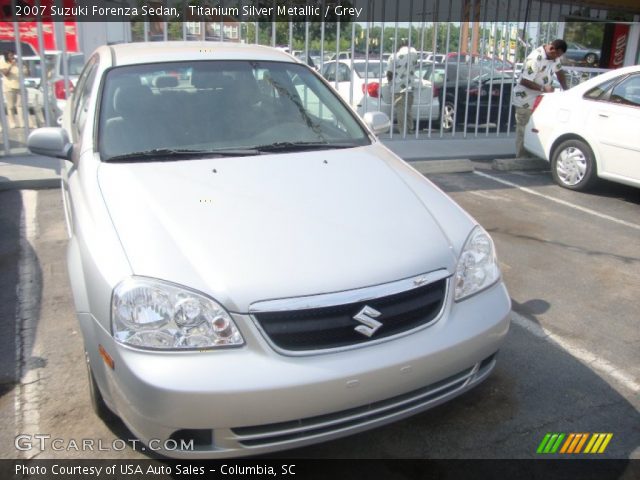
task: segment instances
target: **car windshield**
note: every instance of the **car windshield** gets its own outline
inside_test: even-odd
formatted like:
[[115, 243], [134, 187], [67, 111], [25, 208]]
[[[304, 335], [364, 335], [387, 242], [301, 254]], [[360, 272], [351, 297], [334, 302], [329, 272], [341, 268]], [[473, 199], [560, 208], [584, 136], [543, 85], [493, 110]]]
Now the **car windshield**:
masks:
[[291, 63], [230, 60], [143, 64], [113, 68], [106, 73], [101, 100], [99, 126], [99, 150], [103, 161], [156, 161], [164, 158], [173, 160], [201, 156], [237, 156], [301, 150], [356, 147], [370, 143], [367, 132], [331, 90], [306, 66]]

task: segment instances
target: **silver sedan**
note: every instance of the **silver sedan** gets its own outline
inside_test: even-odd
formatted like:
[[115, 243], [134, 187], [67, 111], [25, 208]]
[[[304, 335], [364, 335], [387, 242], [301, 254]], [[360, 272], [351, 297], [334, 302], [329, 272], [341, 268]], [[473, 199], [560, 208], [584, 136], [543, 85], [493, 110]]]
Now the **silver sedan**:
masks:
[[412, 415], [449, 400], [487, 378], [509, 327], [510, 300], [500, 274], [492, 240], [482, 227], [430, 182], [383, 146], [375, 135], [389, 129], [389, 119], [382, 112], [367, 113], [362, 121], [317, 73], [276, 49], [227, 43], [165, 42], [100, 47], [88, 60], [64, 114], [62, 127], [35, 130], [27, 141], [32, 152], [64, 159], [62, 189], [69, 234], [68, 268], [86, 355], [94, 410], [105, 419], [116, 413], [138, 438], [171, 457], [204, 458], [250, 455], [301, 446], [358, 432]]

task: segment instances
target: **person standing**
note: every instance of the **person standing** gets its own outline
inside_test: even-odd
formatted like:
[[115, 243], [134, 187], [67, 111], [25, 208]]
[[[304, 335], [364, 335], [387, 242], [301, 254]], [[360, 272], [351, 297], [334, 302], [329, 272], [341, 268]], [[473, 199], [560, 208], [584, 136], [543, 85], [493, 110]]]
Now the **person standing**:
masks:
[[552, 84], [554, 73], [565, 91], [568, 87], [560, 61], [560, 57], [567, 51], [567, 43], [561, 39], [557, 39], [552, 42], [541, 46], [531, 52], [524, 63], [520, 79], [513, 91], [513, 104], [515, 108], [516, 128], [516, 157], [523, 157], [527, 155], [524, 145], [525, 128], [531, 116], [533, 105], [537, 96], [543, 93], [554, 92]]
[[408, 39], [404, 38], [400, 41], [401, 48], [389, 58], [386, 75], [393, 95], [393, 104], [397, 119], [400, 134], [404, 134], [405, 130], [409, 133], [414, 133], [414, 121], [412, 113], [413, 97], [413, 92], [415, 81], [415, 72], [417, 68], [418, 58], [417, 52], [413, 47], [409, 47]]
[[[3, 91], [6, 101], [9, 118], [9, 128], [13, 128], [20, 127], [22, 123], [22, 118], [18, 111], [17, 107], [22, 105], [20, 94], [20, 76], [16, 57], [14, 52], [9, 51], [4, 54], [4, 62], [0, 67], [0, 71], [3, 75]], [[23, 66], [23, 70], [26, 75], [26, 70]], [[18, 114], [18, 118], [16, 120], [16, 114]]]

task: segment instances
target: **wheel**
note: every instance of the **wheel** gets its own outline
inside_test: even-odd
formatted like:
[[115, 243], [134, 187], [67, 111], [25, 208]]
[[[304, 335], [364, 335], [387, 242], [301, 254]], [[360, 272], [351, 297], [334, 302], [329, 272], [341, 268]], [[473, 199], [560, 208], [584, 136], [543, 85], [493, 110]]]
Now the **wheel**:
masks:
[[443, 131], [448, 132], [452, 131], [455, 121], [455, 112], [454, 103], [450, 101], [446, 101], [444, 107], [441, 122], [441, 124]]
[[597, 61], [598, 59], [596, 54], [594, 53], [588, 53], [584, 58], [585, 63], [589, 65], [594, 65]]
[[109, 408], [106, 404], [93, 375], [89, 360], [88, 354], [85, 351], [86, 362], [89, 384], [90, 400], [92, 408], [96, 415], [105, 423], [109, 423], [115, 420], [116, 416]]
[[597, 180], [597, 168], [592, 150], [583, 140], [573, 139], [562, 142], [553, 152], [551, 164], [551, 170], [554, 181], [561, 186], [572, 190], [581, 191], [585, 190], [593, 186]]

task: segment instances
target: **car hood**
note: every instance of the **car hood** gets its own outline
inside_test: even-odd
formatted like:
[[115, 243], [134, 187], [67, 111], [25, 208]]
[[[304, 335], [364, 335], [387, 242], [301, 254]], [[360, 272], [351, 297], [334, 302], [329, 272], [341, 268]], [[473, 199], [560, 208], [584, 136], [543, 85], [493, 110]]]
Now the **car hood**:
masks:
[[[380, 145], [348, 149], [242, 157], [142, 163], [102, 163], [98, 172], [99, 185], [108, 210], [134, 274], [162, 279], [203, 291], [236, 312], [247, 312], [250, 304], [257, 301], [342, 291], [390, 282], [439, 269], [455, 270], [455, 258], [447, 238], [427, 207], [398, 174], [402, 162]], [[437, 190], [426, 180], [421, 188]]]

